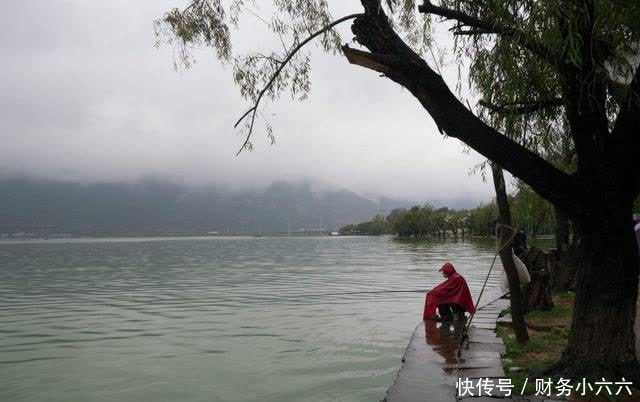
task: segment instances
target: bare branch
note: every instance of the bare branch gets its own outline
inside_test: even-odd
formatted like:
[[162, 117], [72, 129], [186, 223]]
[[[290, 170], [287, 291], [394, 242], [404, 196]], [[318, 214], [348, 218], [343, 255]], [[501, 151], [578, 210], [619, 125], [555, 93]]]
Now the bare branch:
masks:
[[336, 20], [313, 33], [291, 50], [285, 59], [281, 62], [278, 68], [264, 87], [260, 91], [252, 107], [243, 114], [234, 125], [234, 129], [249, 115], [251, 114], [251, 121], [247, 135], [242, 145], [236, 154], [237, 157], [246, 147], [249, 143], [253, 130], [256, 114], [261, 101], [264, 96], [273, 84], [284, 68], [287, 64], [295, 55], [299, 51], [307, 44], [315, 38], [331, 29], [341, 23], [358, 17], [364, 15], [360, 13], [358, 14], [351, 14]]
[[[431, 14], [458, 21], [463, 25], [473, 28], [480, 31], [469, 31], [468, 34], [491, 33], [497, 34], [513, 40], [553, 66], [558, 66], [558, 57], [546, 46], [528, 35], [520, 29], [506, 25], [500, 22], [481, 19], [475, 17], [458, 10], [450, 9], [434, 5], [430, 0], [424, 0], [424, 3], [418, 7], [419, 11], [426, 14]], [[458, 31], [458, 34], [467, 34], [467, 31]]]

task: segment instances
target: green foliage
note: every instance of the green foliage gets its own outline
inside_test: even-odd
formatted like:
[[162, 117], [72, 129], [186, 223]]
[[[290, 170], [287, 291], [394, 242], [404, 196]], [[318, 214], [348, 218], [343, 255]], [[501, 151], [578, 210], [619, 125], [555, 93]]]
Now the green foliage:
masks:
[[[304, 100], [311, 89], [310, 74], [310, 59], [308, 51], [293, 52], [305, 37], [331, 23], [333, 19], [329, 11], [327, 2], [323, 0], [273, 0], [273, 14], [270, 19], [261, 17], [254, 1], [248, 0], [233, 0], [225, 2], [221, 0], [193, 0], [183, 9], [173, 9], [154, 22], [158, 43], [166, 42], [173, 45], [177, 51], [175, 66], [187, 68], [194, 62], [190, 49], [204, 45], [215, 48], [217, 56], [221, 63], [232, 66], [234, 81], [238, 87], [243, 98], [247, 99], [254, 106], [235, 124], [248, 135], [242, 149], [253, 149], [248, 137], [254, 128], [256, 117], [262, 118], [267, 135], [271, 143], [275, 142], [271, 126], [258, 109], [260, 101], [263, 97], [273, 100], [288, 92], [293, 99]], [[232, 54], [232, 32], [239, 29], [241, 17], [244, 13], [256, 19], [273, 35], [279, 39], [283, 49], [276, 51], [272, 49], [264, 51], [259, 49], [245, 54]], [[331, 29], [321, 33], [320, 43], [324, 51], [336, 53], [340, 50], [341, 38], [335, 30]]]
[[457, 211], [446, 208], [435, 209], [430, 204], [422, 206], [417, 205], [409, 209], [394, 209], [386, 218], [378, 214], [372, 221], [346, 226], [340, 229], [341, 234], [396, 234], [401, 237], [413, 237], [417, 238], [436, 237], [445, 237], [445, 232], [457, 237], [462, 232], [470, 233], [470, 228], [467, 222], [470, 212], [466, 210]]
[[[344, 234], [396, 234], [400, 237], [426, 238], [431, 237], [440, 238], [452, 236], [476, 236], [489, 237], [494, 235], [494, 227], [498, 214], [496, 203], [492, 202], [472, 209], [455, 210], [444, 207], [436, 209], [428, 203], [422, 206], [416, 205], [409, 209], [393, 209], [386, 218], [380, 215], [376, 216], [372, 221], [346, 226], [339, 230]], [[555, 219], [553, 207], [534, 192], [527, 185], [518, 184], [516, 194], [510, 198], [512, 216], [515, 227], [526, 230], [530, 234], [534, 235], [538, 234], [551, 233], [555, 225]]]
[[416, 205], [404, 213], [396, 221], [393, 227], [394, 231], [401, 237], [414, 237], [418, 238], [431, 236], [437, 231], [442, 229], [444, 222], [443, 211], [439, 210], [435, 212], [432, 206], [427, 204], [421, 207]]
[[[458, 10], [480, 19], [515, 28], [515, 33], [506, 35], [464, 34], [457, 38], [458, 58], [470, 61], [470, 81], [486, 103], [477, 111], [488, 123], [528, 148], [537, 152], [563, 170], [571, 169], [567, 160], [574, 151], [563, 102], [553, 102], [546, 107], [548, 101], [562, 99], [564, 77], [560, 74], [568, 68], [587, 68], [603, 82], [628, 81], [633, 70], [632, 56], [638, 52], [636, 48], [640, 35], [640, 8], [631, 0], [616, 2], [607, 1], [503, 0], [475, 1], [441, 0], [441, 6]], [[617, 108], [610, 91], [606, 96], [610, 122], [615, 119]], [[517, 106], [532, 108], [528, 113], [518, 112]], [[596, 97], [597, 87], [584, 96]], [[593, 29], [584, 30], [590, 26], [591, 18], [595, 18]]]
[[528, 313], [526, 317], [535, 318], [569, 318], [572, 316], [573, 310], [570, 306], [562, 305], [555, 305], [552, 310], [546, 311], [533, 311]]
[[[241, 96], [251, 104], [250, 109], [238, 120], [236, 127], [247, 136], [241, 150], [254, 148], [250, 138], [257, 118], [261, 122], [271, 143], [275, 142], [272, 126], [259, 109], [263, 98], [274, 100], [286, 94], [297, 101], [306, 99], [311, 89], [311, 73], [310, 50], [302, 48], [306, 41], [318, 34], [320, 47], [323, 51], [334, 54], [339, 53], [342, 40], [333, 24], [338, 20], [332, 16], [327, 0], [274, 0], [266, 7], [272, 16], [262, 16], [264, 10], [253, 0], [190, 0], [184, 9], [174, 8], [154, 22], [157, 45], [165, 43], [173, 46], [176, 53], [174, 68], [189, 68], [195, 61], [191, 52], [192, 48], [213, 47], [221, 64], [232, 66], [234, 83], [238, 86]], [[408, 43], [421, 53], [431, 49], [430, 17], [418, 13], [416, 0], [387, 0], [384, 6], [394, 25]], [[281, 44], [281, 49], [257, 49], [247, 52], [233, 53], [234, 34], [241, 29], [243, 23], [264, 27], [266, 34], [270, 35]]]
[[528, 186], [521, 182], [517, 182], [517, 194], [512, 199], [511, 208], [512, 220], [512, 224], [519, 229], [524, 229], [527, 233], [536, 234], [552, 234], [556, 224], [555, 217], [555, 213], [552, 205], [537, 194]]
[[467, 225], [474, 235], [483, 236], [494, 236], [493, 226], [498, 214], [496, 202], [492, 202], [486, 205], [481, 205], [474, 209], [470, 210], [467, 220]]
[[376, 217], [371, 221], [366, 222], [358, 224], [348, 225], [343, 227], [338, 230], [341, 235], [372, 235], [376, 236], [386, 234], [392, 234], [392, 226], [386, 218], [382, 215], [376, 215]]
[[[229, 18], [221, 0], [212, 0], [210, 1], [195, 1], [183, 10], [173, 9], [166, 13], [163, 19], [155, 22], [156, 34], [159, 39], [164, 38], [170, 43], [178, 46], [179, 57], [181, 62], [188, 67], [192, 62], [189, 50], [189, 46], [208, 46], [216, 49], [218, 59], [228, 62], [231, 57], [232, 46], [229, 28], [226, 22], [227, 18], [237, 19], [237, 8], [231, 7], [235, 11]], [[169, 31], [174, 35], [168, 35]], [[233, 3], [241, 3], [237, 1]]]

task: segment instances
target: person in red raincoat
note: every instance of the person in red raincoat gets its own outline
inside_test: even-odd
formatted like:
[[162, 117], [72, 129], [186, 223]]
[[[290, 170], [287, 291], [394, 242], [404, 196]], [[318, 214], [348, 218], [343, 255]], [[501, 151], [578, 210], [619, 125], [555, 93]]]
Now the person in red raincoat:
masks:
[[[475, 313], [475, 307], [467, 284], [464, 278], [456, 272], [454, 267], [451, 263], [447, 262], [439, 269], [447, 279], [442, 283], [427, 293], [425, 300], [425, 305], [423, 315], [423, 319], [453, 319], [454, 314], [458, 315], [460, 318], [464, 317], [464, 312]], [[436, 316], [436, 307], [441, 317]]]

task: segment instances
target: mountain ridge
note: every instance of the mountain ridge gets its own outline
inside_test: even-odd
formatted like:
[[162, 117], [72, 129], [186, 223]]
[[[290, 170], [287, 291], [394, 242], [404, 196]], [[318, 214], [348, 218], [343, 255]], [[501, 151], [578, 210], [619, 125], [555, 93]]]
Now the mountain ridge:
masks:
[[35, 225], [48, 232], [67, 233], [76, 236], [139, 236], [162, 235], [195, 235], [216, 232], [221, 235], [280, 234], [296, 231], [316, 229], [334, 230], [347, 224], [369, 220], [378, 213], [389, 213], [393, 208], [410, 206], [414, 203], [385, 198], [377, 203], [352, 191], [336, 187], [316, 186], [310, 179], [299, 182], [275, 181], [263, 190], [233, 190], [215, 185], [193, 187], [158, 178], [148, 178], [132, 183], [112, 183], [108, 182], [78, 183], [68, 181], [19, 177], [0, 178], [0, 233], [26, 231]]

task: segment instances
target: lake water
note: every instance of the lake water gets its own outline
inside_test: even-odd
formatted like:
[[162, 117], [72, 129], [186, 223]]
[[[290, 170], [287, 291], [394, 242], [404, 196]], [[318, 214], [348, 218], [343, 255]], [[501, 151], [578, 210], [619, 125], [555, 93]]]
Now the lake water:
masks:
[[[437, 270], [445, 261], [452, 261], [460, 273], [466, 277], [475, 298], [494, 256], [494, 242], [400, 242], [390, 237], [331, 237], [277, 238], [238, 238], [110, 239], [12, 242], [0, 242], [0, 401], [282, 401], [379, 401], [393, 381], [412, 332], [421, 319], [425, 293], [397, 291], [425, 291], [444, 280]], [[489, 284], [499, 283], [500, 260]]]

